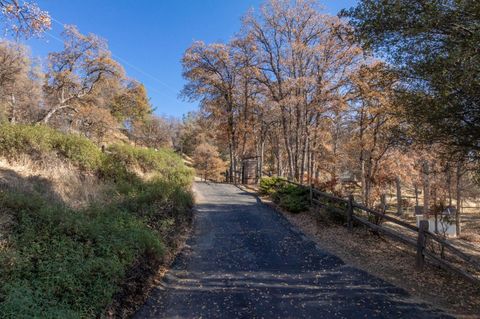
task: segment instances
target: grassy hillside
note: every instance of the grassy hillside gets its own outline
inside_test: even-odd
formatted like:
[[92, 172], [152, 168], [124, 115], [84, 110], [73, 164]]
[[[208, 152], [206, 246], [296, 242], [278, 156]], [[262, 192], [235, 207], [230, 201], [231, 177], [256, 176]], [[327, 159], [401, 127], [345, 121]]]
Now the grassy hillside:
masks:
[[[0, 225], [0, 230], [4, 235], [0, 237], [0, 318], [88, 318], [101, 316], [125, 282], [128, 272], [138, 263], [147, 263], [150, 268], [158, 266], [166, 252], [172, 248], [174, 235], [189, 222], [192, 199], [189, 189], [193, 174], [183, 163], [180, 157], [169, 150], [158, 151], [124, 145], [112, 145], [104, 152], [89, 140], [80, 136], [61, 133], [44, 126], [0, 125], [0, 156], [5, 164], [0, 167], [0, 207], [4, 222]], [[86, 197], [81, 204], [70, 202], [70, 194], [60, 194], [66, 182], [56, 171], [74, 172], [80, 189], [86, 187], [85, 180], [90, 179], [90, 185], [101, 195]], [[29, 163], [28, 173], [19, 169]], [[5, 176], [10, 176], [17, 183], [9, 183]]]

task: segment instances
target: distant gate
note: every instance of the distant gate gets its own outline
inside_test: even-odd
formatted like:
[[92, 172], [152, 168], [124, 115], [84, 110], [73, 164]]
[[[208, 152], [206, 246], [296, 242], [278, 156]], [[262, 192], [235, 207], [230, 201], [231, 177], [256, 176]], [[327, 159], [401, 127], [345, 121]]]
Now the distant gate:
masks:
[[258, 181], [258, 158], [256, 157], [251, 157], [247, 158], [242, 159], [242, 184], [249, 184], [247, 185], [256, 184]]

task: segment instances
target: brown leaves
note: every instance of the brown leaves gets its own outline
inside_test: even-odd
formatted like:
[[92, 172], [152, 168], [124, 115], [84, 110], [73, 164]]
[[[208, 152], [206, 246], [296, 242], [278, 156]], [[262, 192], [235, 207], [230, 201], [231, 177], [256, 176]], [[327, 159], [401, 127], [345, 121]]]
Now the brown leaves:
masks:
[[36, 117], [39, 110], [37, 101], [41, 99], [41, 85], [42, 77], [37, 67], [31, 63], [27, 49], [22, 45], [12, 42], [5, 41], [0, 43], [0, 113], [13, 123], [31, 121]]
[[28, 37], [40, 35], [51, 27], [51, 19], [47, 11], [43, 11], [33, 2], [29, 2], [25, 1], [20, 4], [18, 0], [0, 0], [0, 13], [3, 17], [6, 31], [17, 37], [22, 36]]
[[221, 159], [217, 150], [214, 146], [204, 142], [204, 143], [198, 145], [194, 152], [193, 160], [194, 162], [194, 166], [198, 175], [205, 180], [210, 180], [219, 181], [221, 178], [221, 173], [225, 173], [226, 166], [223, 160]]
[[73, 109], [96, 97], [94, 90], [97, 86], [106, 81], [119, 81], [123, 78], [124, 74], [123, 68], [115, 61], [111, 58], [111, 54], [105, 41], [92, 34], [86, 35], [81, 34], [75, 26], [65, 26], [65, 30], [63, 34], [64, 40], [64, 48], [62, 51], [49, 54], [49, 63], [46, 81], [44, 87], [47, 102], [50, 106], [50, 110], [46, 114], [40, 121], [47, 123], [51, 117], [59, 110], [68, 107]]

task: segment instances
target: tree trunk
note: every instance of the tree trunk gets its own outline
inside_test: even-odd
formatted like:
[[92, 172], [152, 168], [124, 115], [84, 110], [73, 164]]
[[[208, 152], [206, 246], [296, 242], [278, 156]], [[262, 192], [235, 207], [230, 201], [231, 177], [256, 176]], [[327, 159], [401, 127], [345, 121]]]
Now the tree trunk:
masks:
[[365, 165], [364, 150], [362, 150], [361, 153], [361, 176], [362, 194], [363, 205], [367, 206], [367, 192], [366, 187], [367, 189], [366, 180], [366, 172]]
[[295, 109], [295, 127], [293, 132], [294, 136], [294, 153], [293, 157], [294, 161], [294, 178], [297, 182], [301, 183], [300, 178], [300, 167], [299, 162], [301, 154], [300, 153], [300, 146], [302, 133], [300, 113], [301, 113], [298, 104]]
[[451, 208], [453, 200], [452, 199], [452, 174], [450, 164], [447, 164], [447, 179], [448, 197], [449, 205]]
[[307, 159], [306, 167], [307, 173], [307, 179], [308, 185], [312, 185], [311, 165], [311, 157], [310, 146], [310, 142], [307, 149], [307, 155], [306, 153]]
[[386, 193], [384, 192], [382, 192], [380, 200], [381, 202], [381, 207], [383, 214], [384, 212], [385, 214], [387, 205], [386, 200]]
[[418, 189], [418, 185], [416, 184], [415, 183], [414, 188], [415, 194], [416, 206], [419, 206], [419, 202]]
[[315, 174], [314, 170], [315, 164], [315, 153], [314, 155], [313, 150], [310, 150], [310, 165], [309, 163], [310, 169], [310, 182], [311, 184], [315, 184], [316, 180], [315, 179]]
[[229, 182], [232, 183], [234, 182], [234, 166], [233, 161], [234, 163], [233, 156], [233, 152], [231, 143], [229, 143], [229, 156], [230, 160], [229, 175]]
[[236, 148], [235, 131], [233, 113], [233, 108], [230, 104], [227, 110], [229, 114], [228, 117], [229, 150], [230, 162], [230, 166], [232, 182], [235, 184], [237, 183], [237, 177]]
[[461, 234], [461, 207], [462, 209], [461, 202], [462, 198], [461, 193], [461, 162], [457, 162], [456, 177], [456, 201], [457, 206], [455, 220], [456, 227], [456, 231], [458, 238]]
[[438, 215], [437, 198], [437, 190], [435, 186], [432, 191], [433, 199], [433, 206], [434, 210], [435, 224], [434, 229], [435, 233], [438, 233]]
[[428, 161], [424, 161], [422, 170], [423, 176], [424, 197], [424, 208], [423, 212], [424, 214], [423, 219], [426, 220], [428, 219], [430, 195], [430, 191], [429, 170], [429, 166]]
[[11, 96], [11, 100], [10, 102], [12, 110], [11, 115], [10, 121], [12, 124], [16, 124], [16, 100], [14, 95], [12, 92]]
[[262, 138], [260, 150], [259, 167], [259, 177], [260, 179], [263, 175], [263, 167], [264, 159], [265, 143], [264, 138]]
[[277, 176], [282, 176], [283, 167], [282, 160], [280, 152], [280, 148], [278, 144], [277, 145], [276, 157], [277, 159]]
[[207, 182], [208, 166], [208, 159], [205, 164], [204, 179], [205, 182]]
[[70, 108], [75, 111], [77, 110], [69, 105], [59, 105], [55, 107], [54, 107], [48, 111], [46, 115], [37, 122], [37, 124], [41, 124], [40, 123], [44, 124], [48, 124], [48, 123], [53, 115], [59, 111], [63, 109]]
[[283, 139], [284, 141], [287, 154], [288, 168], [288, 176], [291, 180], [294, 176], [294, 173], [293, 160], [291, 147], [289, 139], [290, 138], [289, 133], [288, 125], [284, 107], [281, 107], [282, 122], [283, 134]]
[[400, 215], [403, 213], [402, 204], [401, 185], [401, 180], [399, 176], [397, 176], [396, 181], [396, 188], [397, 206], [397, 214]]
[[309, 138], [307, 137], [304, 144], [302, 148], [302, 154], [301, 159], [300, 172], [299, 181], [302, 185], [303, 184], [304, 178], [305, 167], [306, 161], [306, 155], [308, 147], [309, 142]]
[[365, 203], [364, 201], [365, 206], [370, 207], [370, 199], [371, 185], [372, 179], [371, 181], [372, 173], [372, 167], [371, 156], [369, 153], [366, 161], [365, 158], [362, 163], [363, 165], [362, 169], [364, 172], [364, 179], [365, 185], [364, 189], [365, 193], [364, 198]]

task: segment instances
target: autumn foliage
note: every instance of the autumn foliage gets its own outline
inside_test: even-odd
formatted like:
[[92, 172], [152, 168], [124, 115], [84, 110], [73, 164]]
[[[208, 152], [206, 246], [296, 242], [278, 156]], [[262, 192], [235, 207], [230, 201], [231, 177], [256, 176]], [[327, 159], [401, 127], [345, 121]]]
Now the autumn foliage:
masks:
[[226, 168], [225, 162], [221, 159], [217, 150], [215, 146], [209, 144], [204, 142], [198, 145], [195, 150], [193, 156], [194, 165], [197, 175], [202, 178], [206, 181], [208, 180], [219, 181], [222, 179], [222, 173], [224, 173]]
[[133, 140], [135, 144], [156, 148], [171, 145], [171, 133], [167, 121], [153, 115], [153, 108], [149, 100], [147, 91], [143, 84], [126, 77], [123, 67], [113, 59], [106, 41], [93, 34], [84, 35], [74, 26], [66, 26], [63, 33], [64, 45], [62, 50], [49, 53], [47, 66], [45, 70], [33, 62], [26, 47], [16, 42], [0, 41], [0, 120], [12, 123], [37, 123], [46, 124], [63, 131], [79, 133], [99, 143]]
[[[466, 184], [475, 177], [469, 170], [477, 168], [475, 147], [457, 145], [438, 135], [433, 138], [431, 134], [439, 129], [444, 134], [457, 126], [443, 127], [440, 118], [435, 128], [426, 122], [416, 126], [414, 108], [423, 108], [422, 104], [402, 103], [408, 87], [418, 91], [423, 82], [406, 82], [404, 69], [399, 70], [379, 59], [357, 38], [357, 34], [380, 34], [377, 45], [384, 45], [389, 39], [374, 22], [375, 12], [369, 10], [369, 2], [376, 8], [383, 6], [377, 1], [363, 1], [358, 10], [349, 12], [356, 20], [351, 24], [342, 18], [324, 14], [316, 1], [304, 0], [293, 1], [269, 0], [258, 11], [246, 14], [242, 20], [242, 27], [228, 43], [213, 43], [195, 42], [186, 51], [182, 60], [186, 84], [183, 91], [184, 98], [200, 102], [202, 112], [197, 116], [216, 128], [213, 142], [228, 159], [229, 180], [240, 182], [243, 159], [258, 158], [257, 177], [265, 174], [282, 176], [304, 183], [313, 183], [324, 190], [344, 195], [352, 190], [366, 206], [377, 206], [384, 194], [405, 191], [417, 199], [403, 204], [409, 206], [420, 205], [418, 195], [423, 190], [425, 182], [422, 173], [425, 160], [432, 167], [430, 179], [435, 181], [435, 201], [450, 201], [454, 193], [461, 194], [461, 178]], [[419, 114], [422, 120], [440, 115], [425, 108]], [[394, 37], [401, 49], [406, 50], [407, 44]], [[402, 21], [392, 20], [386, 24], [400, 24]], [[471, 125], [471, 134], [476, 135], [475, 126]], [[409, 66], [404, 58], [402, 66]], [[460, 167], [455, 175], [453, 167]], [[425, 135], [419, 136], [420, 130], [424, 130]], [[369, 20], [362, 24], [364, 18]]]

